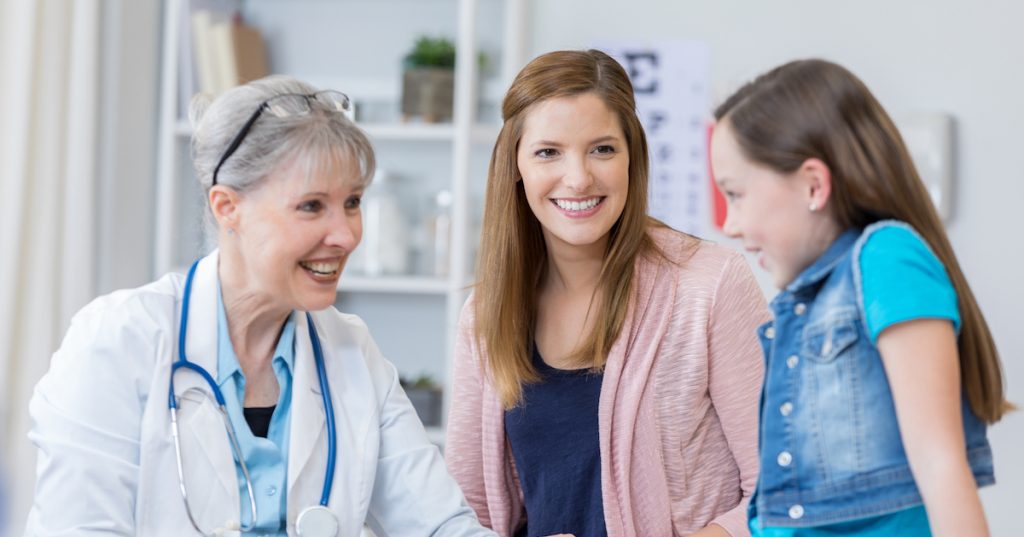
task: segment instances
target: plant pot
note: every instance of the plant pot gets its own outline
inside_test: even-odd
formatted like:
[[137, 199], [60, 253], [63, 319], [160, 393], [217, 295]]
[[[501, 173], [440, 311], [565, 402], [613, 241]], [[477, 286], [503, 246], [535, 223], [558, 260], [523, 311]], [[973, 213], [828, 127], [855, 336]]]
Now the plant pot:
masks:
[[424, 122], [431, 123], [446, 121], [451, 121], [452, 117], [454, 88], [454, 71], [446, 68], [428, 67], [407, 68], [403, 74], [402, 99], [401, 111], [404, 119], [408, 120], [413, 117], [421, 117]]
[[442, 390], [434, 388], [418, 388], [410, 387], [406, 389], [406, 393], [424, 426], [439, 426], [441, 423], [442, 401]]

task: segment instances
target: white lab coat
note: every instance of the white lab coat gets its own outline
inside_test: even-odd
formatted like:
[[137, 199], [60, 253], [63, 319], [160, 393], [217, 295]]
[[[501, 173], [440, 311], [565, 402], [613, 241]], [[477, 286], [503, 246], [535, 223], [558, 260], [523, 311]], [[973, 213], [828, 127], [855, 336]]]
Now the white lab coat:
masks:
[[[167, 404], [171, 360], [176, 360], [184, 276], [170, 275], [146, 286], [98, 298], [76, 315], [59, 350], [54, 354], [50, 370], [37, 386], [30, 407], [33, 424], [29, 437], [38, 447], [37, 488], [25, 535], [104, 535], [183, 536], [196, 534], [187, 517], [180, 492]], [[339, 516], [342, 536], [359, 536], [365, 521], [381, 536], [457, 536], [495, 535], [481, 526], [448, 472], [438, 449], [432, 445], [399, 383], [395, 368], [384, 359], [361, 320], [331, 308], [313, 314], [324, 352], [337, 429], [337, 459], [329, 508]], [[209, 395], [209, 387], [197, 374], [181, 370], [175, 377], [175, 392], [180, 395], [179, 425], [190, 504], [203, 530], [218, 535], [236, 535], [240, 514], [240, 495], [229, 441], [214, 399], [197, 395], [195, 388]], [[294, 535], [294, 521], [303, 508], [319, 504], [326, 464], [325, 414], [305, 314], [295, 313], [296, 339], [287, 477], [287, 534]], [[215, 375], [217, 370], [216, 274], [217, 252], [201, 260], [193, 284], [186, 342], [187, 357]]]

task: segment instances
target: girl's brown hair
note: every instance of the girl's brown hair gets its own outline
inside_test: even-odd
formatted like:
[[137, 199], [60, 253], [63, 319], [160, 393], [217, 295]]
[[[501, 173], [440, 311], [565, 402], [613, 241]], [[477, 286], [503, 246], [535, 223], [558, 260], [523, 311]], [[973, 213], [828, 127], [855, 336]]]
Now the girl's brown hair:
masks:
[[492, 154], [488, 174], [474, 305], [476, 340], [485, 354], [495, 387], [505, 408], [515, 407], [522, 398], [522, 384], [540, 379], [530, 359], [538, 304], [539, 285], [546, 273], [547, 253], [541, 227], [528, 204], [517, 163], [517, 153], [525, 117], [535, 104], [546, 100], [589, 93], [598, 96], [618, 118], [628, 146], [629, 161], [627, 197], [622, 215], [612, 228], [598, 284], [597, 315], [593, 330], [577, 350], [576, 357], [581, 364], [599, 370], [603, 367], [609, 350], [622, 328], [628, 307], [635, 260], [639, 254], [656, 250], [647, 232], [650, 223], [647, 214], [648, 149], [645, 134], [636, 113], [633, 89], [627, 74], [615, 60], [601, 51], [553, 51], [535, 58], [517, 75], [503, 101], [502, 112], [504, 122]]
[[988, 423], [996, 422], [1013, 407], [1005, 400], [1000, 360], [989, 328], [961, 269], [935, 208], [894, 123], [863, 82], [843, 67], [823, 60], [812, 59], [791, 62], [767, 72], [741, 88], [714, 111], [716, 120], [729, 122], [745, 156], [780, 173], [794, 173], [808, 158], [818, 158], [828, 165], [832, 175], [831, 212], [841, 229], [860, 228], [879, 220], [894, 219], [906, 222], [922, 236], [946, 268], [957, 294], [962, 322], [958, 345], [962, 385], [971, 409], [979, 418]]

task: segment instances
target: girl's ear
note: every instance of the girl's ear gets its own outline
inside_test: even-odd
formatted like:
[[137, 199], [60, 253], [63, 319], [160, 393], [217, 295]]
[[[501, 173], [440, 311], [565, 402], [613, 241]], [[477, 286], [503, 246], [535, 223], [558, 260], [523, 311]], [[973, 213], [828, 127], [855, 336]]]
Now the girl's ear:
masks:
[[221, 185], [216, 185], [209, 190], [208, 197], [208, 201], [212, 214], [218, 223], [218, 227], [222, 230], [235, 230], [238, 226], [240, 218], [239, 204], [240, 198], [238, 192], [231, 188]]
[[824, 208], [830, 200], [831, 192], [831, 171], [827, 164], [817, 158], [808, 158], [801, 166], [798, 171], [798, 174], [806, 185], [808, 196], [807, 202], [811, 212]]

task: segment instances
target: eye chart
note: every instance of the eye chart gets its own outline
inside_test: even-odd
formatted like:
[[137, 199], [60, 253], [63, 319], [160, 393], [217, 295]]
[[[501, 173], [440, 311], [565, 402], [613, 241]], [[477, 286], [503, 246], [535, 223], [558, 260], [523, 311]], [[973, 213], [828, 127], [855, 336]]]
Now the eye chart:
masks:
[[638, 112], [646, 132], [651, 162], [649, 181], [649, 214], [674, 228], [698, 236], [706, 236], [711, 223], [711, 195], [709, 188], [707, 145], [710, 103], [710, 51], [705, 43], [668, 40], [662, 43], [616, 42], [599, 43], [595, 47], [614, 57], [625, 68], [633, 83]]

